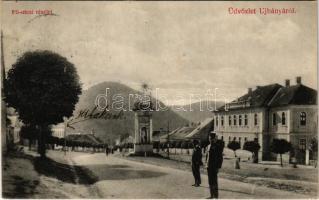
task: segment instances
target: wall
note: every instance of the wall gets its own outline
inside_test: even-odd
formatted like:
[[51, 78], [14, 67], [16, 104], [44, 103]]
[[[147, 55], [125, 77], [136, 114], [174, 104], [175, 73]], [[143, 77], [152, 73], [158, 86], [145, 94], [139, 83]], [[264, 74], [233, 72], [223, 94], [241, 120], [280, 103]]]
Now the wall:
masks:
[[[270, 112], [270, 133], [273, 138], [285, 139], [291, 143], [294, 150], [291, 152], [291, 156], [296, 156], [298, 163], [302, 164], [306, 164], [306, 152], [309, 147], [310, 140], [317, 135], [318, 118], [317, 107], [316, 105], [292, 105], [288, 106], [275, 108], [272, 108]], [[306, 115], [306, 125], [304, 126], [300, 125], [300, 113], [305, 111]], [[281, 113], [283, 112], [287, 113], [286, 125], [282, 125], [281, 120]], [[278, 123], [274, 126], [272, 123], [273, 113], [277, 113]], [[304, 149], [301, 149], [299, 144], [301, 139], [306, 139], [306, 144]]]
[[[215, 114], [215, 121], [214, 119], [215, 127], [215, 131], [219, 132], [238, 133], [256, 133], [263, 132], [265, 129], [265, 109], [261, 108], [253, 108], [251, 109], [245, 109], [239, 110], [227, 111], [216, 113]], [[254, 126], [254, 116], [255, 112], [258, 116], [258, 124]], [[243, 125], [239, 126], [239, 115], [243, 116], [242, 117], [242, 124]], [[248, 124], [244, 126], [245, 116], [246, 114], [248, 119]], [[222, 127], [221, 124], [221, 116], [224, 116], [224, 124]], [[234, 123], [233, 116], [236, 115], [236, 125], [234, 125]], [[229, 116], [231, 116], [232, 125], [229, 125]], [[216, 117], [218, 117], [218, 124], [217, 126], [217, 122]]]

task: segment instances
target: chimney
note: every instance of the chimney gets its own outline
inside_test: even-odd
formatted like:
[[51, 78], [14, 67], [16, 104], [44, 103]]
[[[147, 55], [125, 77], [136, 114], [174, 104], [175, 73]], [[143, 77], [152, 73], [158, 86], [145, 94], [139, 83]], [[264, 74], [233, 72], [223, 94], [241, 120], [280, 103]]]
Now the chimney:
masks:
[[285, 86], [288, 87], [290, 86], [290, 81], [291, 80], [287, 79], [285, 81]]
[[248, 88], [248, 94], [251, 94], [252, 92], [252, 88]]
[[297, 77], [296, 78], [296, 84], [300, 85], [301, 83], [301, 77], [299, 76]]

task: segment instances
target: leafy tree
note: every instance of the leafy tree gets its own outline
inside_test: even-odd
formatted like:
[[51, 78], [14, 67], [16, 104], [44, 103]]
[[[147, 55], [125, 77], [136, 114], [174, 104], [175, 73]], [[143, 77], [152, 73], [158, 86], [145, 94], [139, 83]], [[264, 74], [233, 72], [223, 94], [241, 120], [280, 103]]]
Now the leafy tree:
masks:
[[227, 147], [232, 150], [233, 150], [235, 157], [237, 157], [236, 152], [236, 150], [240, 149], [240, 143], [236, 141], [230, 141], [232, 142], [228, 143]]
[[291, 149], [291, 143], [284, 139], [273, 139], [273, 141], [270, 147], [271, 151], [277, 154], [280, 154], [280, 158], [281, 166], [283, 166], [282, 159], [282, 154], [289, 152]]
[[44, 130], [47, 129], [48, 125], [63, 122], [63, 117], [68, 117], [72, 116], [73, 111], [81, 93], [81, 87], [76, 69], [73, 64], [67, 61], [67, 59], [57, 54], [50, 51], [41, 51], [28, 52], [24, 53], [17, 61], [8, 72], [8, 75], [4, 85], [5, 99], [9, 106], [15, 108], [24, 124], [31, 124], [38, 127], [40, 132], [39, 137], [39, 152], [42, 158], [45, 157], [45, 140], [47, 136]]
[[181, 148], [182, 142], [181, 141], [177, 141], [176, 144], [176, 148]]
[[254, 163], [258, 163], [258, 152], [261, 147], [260, 146], [258, 142], [256, 141], [248, 141], [244, 143], [243, 149], [247, 151], [250, 151], [252, 154], [253, 161]]
[[189, 143], [188, 141], [183, 141], [181, 145], [181, 148], [184, 149], [188, 149]]
[[182, 149], [188, 149], [188, 141], [182, 141], [181, 144], [181, 154], [183, 152]]
[[153, 149], [154, 149], [158, 150], [160, 146], [160, 145], [159, 141], [154, 141], [153, 144]]
[[188, 143], [188, 148], [192, 149], [193, 147], [194, 149], [194, 144], [191, 142]]

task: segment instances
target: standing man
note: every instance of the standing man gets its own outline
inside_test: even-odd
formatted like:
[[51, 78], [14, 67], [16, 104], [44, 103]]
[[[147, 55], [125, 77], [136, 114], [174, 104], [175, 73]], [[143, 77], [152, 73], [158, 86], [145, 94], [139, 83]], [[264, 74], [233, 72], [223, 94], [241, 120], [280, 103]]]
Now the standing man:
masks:
[[201, 182], [200, 170], [200, 166], [203, 165], [202, 160], [202, 154], [200, 146], [198, 140], [194, 140], [193, 143], [194, 149], [193, 147], [192, 159], [192, 163], [191, 161], [192, 166], [192, 170], [195, 181], [195, 184], [191, 185], [196, 187], [200, 186]]
[[217, 137], [215, 133], [211, 132], [208, 138], [210, 143], [207, 150], [206, 157], [206, 162], [208, 178], [210, 190], [211, 198], [217, 199], [218, 197], [218, 172], [222, 165], [223, 160], [223, 156], [224, 142], [219, 140], [217, 140]]
[[108, 156], [109, 150], [108, 146], [106, 146], [105, 150], [106, 156]]

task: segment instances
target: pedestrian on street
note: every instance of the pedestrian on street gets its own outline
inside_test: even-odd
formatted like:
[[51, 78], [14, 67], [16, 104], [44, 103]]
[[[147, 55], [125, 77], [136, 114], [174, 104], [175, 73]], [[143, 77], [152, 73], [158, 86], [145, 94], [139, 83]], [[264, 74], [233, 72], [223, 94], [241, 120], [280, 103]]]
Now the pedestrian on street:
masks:
[[192, 170], [195, 181], [195, 182], [196, 183], [191, 186], [199, 187], [201, 183], [200, 168], [203, 164], [202, 159], [202, 155], [201, 148], [199, 144], [198, 140], [194, 140], [193, 143], [194, 149], [193, 147], [192, 159], [192, 163], [191, 161], [192, 166]]
[[208, 137], [210, 143], [208, 146], [206, 156], [206, 162], [208, 178], [209, 185], [210, 191], [211, 196], [208, 198], [212, 198], [217, 199], [218, 197], [218, 172], [222, 165], [223, 160], [223, 156], [224, 142], [220, 140], [217, 139], [217, 135], [215, 133], [211, 132]]
[[106, 152], [106, 156], [108, 156], [109, 152], [109, 148], [107, 146], [105, 152]]

